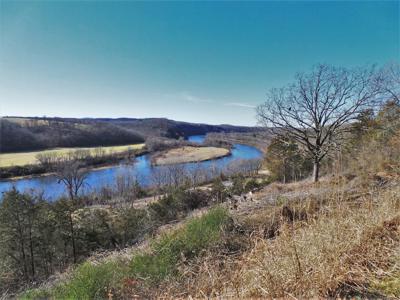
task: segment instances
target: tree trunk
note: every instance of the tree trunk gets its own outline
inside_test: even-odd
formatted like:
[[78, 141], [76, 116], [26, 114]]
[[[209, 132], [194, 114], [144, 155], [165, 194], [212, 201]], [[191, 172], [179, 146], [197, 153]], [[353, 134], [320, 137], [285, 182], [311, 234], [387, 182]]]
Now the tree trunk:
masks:
[[319, 178], [319, 176], [320, 162], [317, 160], [314, 161], [313, 170], [313, 180], [314, 182], [318, 182]]
[[[30, 247], [31, 263], [32, 279], [35, 280], [35, 266], [34, 259], [33, 242], [32, 233], [32, 229], [30, 228], [29, 231], [29, 237]], [[30, 227], [32, 226], [33, 225], [29, 224]]]
[[69, 213], [70, 229], [72, 245], [73, 255], [73, 261], [75, 265], [77, 261], [76, 248], [75, 241], [74, 230], [73, 225], [72, 212]]

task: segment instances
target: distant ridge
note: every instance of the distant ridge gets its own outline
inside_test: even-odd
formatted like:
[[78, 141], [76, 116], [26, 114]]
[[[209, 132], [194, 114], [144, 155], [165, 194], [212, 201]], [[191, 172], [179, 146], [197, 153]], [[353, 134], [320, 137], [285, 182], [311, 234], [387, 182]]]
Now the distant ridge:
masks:
[[149, 137], [186, 138], [191, 135], [200, 135], [212, 132], [251, 132], [261, 130], [257, 127], [253, 127], [226, 125], [215, 125], [192, 123], [180, 121], [176, 121], [165, 118], [87, 118], [34, 117], [5, 116], [0, 119], [0, 152], [11, 152], [35, 150], [58, 147], [82, 147], [118, 145], [144, 142]]

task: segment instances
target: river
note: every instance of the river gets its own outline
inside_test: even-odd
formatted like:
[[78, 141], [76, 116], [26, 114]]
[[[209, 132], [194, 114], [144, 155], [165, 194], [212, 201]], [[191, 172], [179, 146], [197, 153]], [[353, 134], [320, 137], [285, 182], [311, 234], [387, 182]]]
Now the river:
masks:
[[[121, 163], [117, 165], [105, 168], [90, 170], [87, 176], [86, 184], [83, 192], [95, 191], [100, 189], [105, 186], [114, 186], [117, 177], [121, 175], [130, 174], [134, 174], [142, 186], [150, 186], [152, 175], [155, 170], [163, 167], [152, 166], [149, 155], [144, 155], [136, 158], [136, 162], [129, 164]], [[65, 189], [63, 184], [57, 182], [57, 178], [52, 174], [47, 176], [43, 176], [2, 181], [0, 183], [0, 193], [10, 190], [14, 185], [20, 192], [39, 191], [44, 192], [44, 197], [50, 201], [59, 198], [65, 194]], [[235, 160], [242, 159], [248, 159], [261, 158], [262, 154], [259, 150], [254, 147], [235, 143], [230, 156], [198, 163], [197, 164], [204, 168], [213, 167], [222, 171], [230, 163]], [[205, 137], [201, 135], [197, 135], [188, 137], [189, 142], [202, 143]], [[196, 163], [184, 163], [186, 168], [194, 167]]]

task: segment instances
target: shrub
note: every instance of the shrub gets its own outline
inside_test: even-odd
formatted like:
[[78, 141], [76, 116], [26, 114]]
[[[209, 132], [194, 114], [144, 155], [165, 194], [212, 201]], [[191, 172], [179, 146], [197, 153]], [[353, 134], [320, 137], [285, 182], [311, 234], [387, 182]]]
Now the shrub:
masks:
[[234, 194], [239, 195], [245, 192], [245, 179], [243, 175], [238, 175], [233, 177], [232, 182], [231, 192]]
[[208, 205], [209, 199], [210, 197], [207, 192], [199, 190], [186, 190], [188, 191], [183, 191], [179, 193], [176, 195], [177, 199], [181, 204], [183, 209], [186, 211], [190, 211], [204, 207]]
[[259, 183], [256, 179], [252, 178], [250, 180], [246, 182], [245, 187], [244, 186], [245, 191], [251, 191], [258, 188], [263, 184], [261, 183]]
[[182, 210], [181, 203], [179, 203], [174, 195], [169, 194], [164, 196], [163, 196], [156, 202], [151, 203], [148, 207], [153, 219], [160, 223], [165, 223], [169, 222], [178, 218], [178, 212]]

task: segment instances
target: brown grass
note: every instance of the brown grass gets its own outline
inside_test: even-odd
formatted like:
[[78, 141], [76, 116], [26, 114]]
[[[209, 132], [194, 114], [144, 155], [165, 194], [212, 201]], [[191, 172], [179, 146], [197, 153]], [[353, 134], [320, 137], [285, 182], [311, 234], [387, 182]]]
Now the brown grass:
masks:
[[156, 157], [154, 159], [156, 165], [164, 165], [180, 163], [193, 162], [203, 161], [221, 157], [228, 155], [230, 152], [229, 150], [224, 148], [210, 147], [198, 147], [186, 146], [180, 148], [172, 149], [162, 153]]
[[363, 295], [369, 297], [400, 297], [399, 277], [400, 269], [400, 186], [387, 189], [337, 193], [333, 188], [330, 193], [324, 193], [319, 197], [312, 197], [304, 201], [294, 201], [268, 207], [246, 218], [237, 219], [243, 229], [242, 234], [248, 235], [247, 242], [250, 247], [233, 254], [223, 254], [219, 251], [210, 252], [206, 256], [191, 264], [182, 266], [183, 276], [176, 282], [169, 282], [164, 285], [162, 295], [168, 298], [187, 296], [198, 298], [211, 297], [254, 298], [295, 298], [336, 297], [354, 295]]

